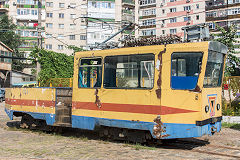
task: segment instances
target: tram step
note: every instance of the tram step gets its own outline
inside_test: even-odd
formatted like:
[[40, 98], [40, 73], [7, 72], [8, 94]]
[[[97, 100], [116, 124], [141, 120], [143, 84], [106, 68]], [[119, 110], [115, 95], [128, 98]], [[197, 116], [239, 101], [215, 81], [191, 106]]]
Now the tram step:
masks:
[[69, 116], [57, 116], [56, 119], [56, 123], [71, 123], [71, 117]]
[[53, 127], [54, 126], [67, 127], [71, 127], [73, 126], [69, 123], [62, 123], [58, 122], [60, 123], [54, 123]]
[[55, 114], [58, 115], [69, 115], [70, 117], [71, 113], [71, 108], [59, 108], [57, 109]]

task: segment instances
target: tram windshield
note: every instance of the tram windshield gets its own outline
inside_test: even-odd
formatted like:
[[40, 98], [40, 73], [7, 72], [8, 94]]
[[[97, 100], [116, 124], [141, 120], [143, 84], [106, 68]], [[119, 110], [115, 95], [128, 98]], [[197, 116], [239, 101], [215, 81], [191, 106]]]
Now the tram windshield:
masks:
[[205, 87], [220, 87], [222, 82], [222, 78], [223, 70], [224, 54], [216, 52], [217, 51], [209, 51], [208, 55], [208, 59], [206, 69], [203, 85]]

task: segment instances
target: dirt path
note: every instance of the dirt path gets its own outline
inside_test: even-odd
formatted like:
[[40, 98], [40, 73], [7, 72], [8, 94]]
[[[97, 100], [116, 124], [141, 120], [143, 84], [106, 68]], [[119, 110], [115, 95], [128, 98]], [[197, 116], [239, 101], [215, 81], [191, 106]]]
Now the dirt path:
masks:
[[[7, 127], [18, 123], [10, 121], [3, 110], [4, 104], [3, 102], [0, 106], [0, 159], [124, 159], [122, 160], [130, 159], [170, 159], [201, 159], [203, 160], [208, 159], [232, 159], [234, 158], [194, 152], [190, 149], [165, 147], [161, 146], [155, 147], [150, 147], [133, 144], [130, 144], [122, 142], [112, 142], [100, 140], [94, 132], [89, 132], [83, 131], [76, 133], [72, 133], [64, 136], [54, 133], [47, 134], [40, 131], [34, 131], [19, 129], [12, 127]], [[224, 129], [221, 132], [211, 137], [205, 136], [200, 139], [205, 141], [209, 140], [210, 144], [240, 148], [240, 130]], [[240, 150], [236, 150], [233, 154], [240, 156]], [[195, 148], [202, 148], [206, 146], [197, 146]]]

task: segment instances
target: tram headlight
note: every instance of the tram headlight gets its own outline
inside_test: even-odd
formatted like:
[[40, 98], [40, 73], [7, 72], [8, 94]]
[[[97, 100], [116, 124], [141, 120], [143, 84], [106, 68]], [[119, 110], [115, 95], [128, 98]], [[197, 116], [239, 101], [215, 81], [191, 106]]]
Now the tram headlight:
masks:
[[207, 113], [209, 110], [209, 106], [207, 104], [205, 107], [205, 112]]
[[220, 104], [217, 104], [217, 110], [220, 110]]

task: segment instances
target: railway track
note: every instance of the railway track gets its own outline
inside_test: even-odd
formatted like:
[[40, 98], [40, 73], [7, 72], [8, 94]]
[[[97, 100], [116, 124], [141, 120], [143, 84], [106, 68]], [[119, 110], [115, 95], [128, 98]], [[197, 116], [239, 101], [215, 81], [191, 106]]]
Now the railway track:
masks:
[[205, 142], [194, 141], [184, 140], [177, 140], [176, 142], [172, 143], [168, 143], [167, 145], [173, 146], [177, 148], [187, 150], [191, 150], [192, 152], [196, 152], [198, 153], [214, 155], [219, 156], [225, 157], [232, 158], [240, 159], [240, 148], [231, 147], [225, 146], [216, 145], [212, 144], [209, 144]]

